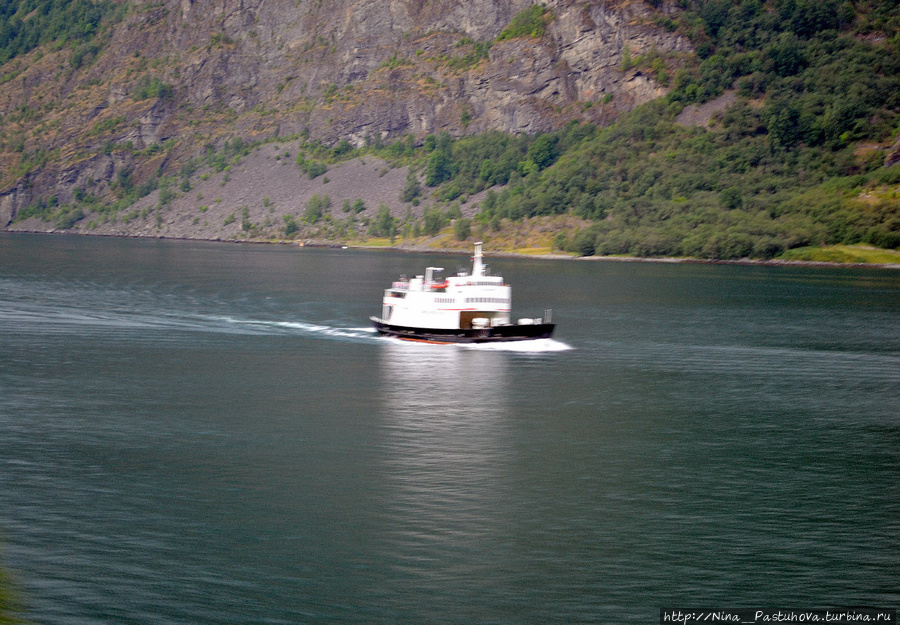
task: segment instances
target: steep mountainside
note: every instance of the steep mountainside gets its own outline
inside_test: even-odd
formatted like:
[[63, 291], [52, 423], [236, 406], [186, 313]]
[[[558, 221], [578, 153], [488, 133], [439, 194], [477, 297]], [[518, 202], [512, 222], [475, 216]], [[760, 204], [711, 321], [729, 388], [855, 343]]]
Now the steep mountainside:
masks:
[[646, 72], [627, 63], [629, 56], [665, 53], [671, 60], [692, 49], [686, 38], [658, 26], [657, 16], [678, 11], [660, 3], [556, 0], [542, 7], [525, 0], [163, 0], [159, 2], [128, 2], [88, 46], [45, 44], [0, 65], [0, 227], [7, 227], [26, 207], [67, 205], [88, 198], [97, 203], [111, 203], [133, 188], [156, 189], [161, 176], [176, 176], [192, 156], [223, 148], [227, 140], [239, 137], [244, 141], [297, 137], [351, 147], [411, 135], [415, 140], [444, 131], [456, 136], [492, 130], [531, 133], [557, 128], [575, 118], [606, 125], [620, 113], [664, 94], [666, 89]]

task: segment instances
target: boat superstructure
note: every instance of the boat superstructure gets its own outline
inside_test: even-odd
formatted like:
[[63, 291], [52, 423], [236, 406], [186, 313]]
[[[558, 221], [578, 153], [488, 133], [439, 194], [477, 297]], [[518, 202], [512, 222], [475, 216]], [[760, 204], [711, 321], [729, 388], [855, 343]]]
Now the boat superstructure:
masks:
[[427, 267], [424, 274], [394, 282], [384, 293], [381, 318], [371, 317], [379, 333], [405, 339], [443, 343], [511, 341], [550, 337], [554, 328], [548, 309], [542, 319], [523, 318], [511, 323], [511, 287], [499, 276], [488, 275], [483, 261], [482, 242], [475, 243], [472, 271], [442, 278], [443, 267]]

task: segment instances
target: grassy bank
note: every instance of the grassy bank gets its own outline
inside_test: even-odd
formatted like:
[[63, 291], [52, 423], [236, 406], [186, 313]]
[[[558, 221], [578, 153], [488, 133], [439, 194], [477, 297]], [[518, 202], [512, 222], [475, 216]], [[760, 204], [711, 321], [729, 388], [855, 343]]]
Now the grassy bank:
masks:
[[[590, 222], [557, 216], [527, 218], [517, 222], [504, 221], [499, 230], [495, 231], [489, 228], [480, 229], [471, 237], [465, 240], [456, 239], [453, 226], [446, 227], [434, 236], [407, 237], [363, 237], [334, 241], [335, 244], [366, 248], [441, 251], [467, 253], [471, 251], [473, 242], [477, 240], [483, 241], [486, 253], [563, 258], [576, 258], [578, 254], [560, 248], [559, 242], [577, 237], [582, 229], [590, 229]], [[829, 246], [808, 246], [786, 251], [771, 259], [764, 259], [776, 264], [783, 262], [847, 264], [896, 265], [900, 268], [900, 251], [882, 249], [865, 245], [833, 245]], [[623, 261], [646, 260], [662, 260], [664, 257], [630, 254], [592, 256]], [[668, 262], [692, 262], [721, 260], [692, 256], [666, 256], [664, 260]], [[748, 257], [742, 259], [733, 257], [732, 261], [763, 261]]]
[[856, 245], [837, 245], [821, 247], [806, 247], [790, 250], [779, 256], [780, 260], [835, 263], [890, 264], [900, 265], [900, 251], [880, 249], [868, 246]]

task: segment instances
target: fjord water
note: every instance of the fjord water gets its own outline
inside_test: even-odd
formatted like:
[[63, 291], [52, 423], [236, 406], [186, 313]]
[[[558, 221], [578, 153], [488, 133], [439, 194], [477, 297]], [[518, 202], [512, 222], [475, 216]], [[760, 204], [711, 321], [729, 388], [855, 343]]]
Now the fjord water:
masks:
[[382, 288], [398, 275], [420, 273], [427, 263], [454, 271], [469, 264], [465, 256], [72, 237], [2, 236], [0, 254], [0, 562], [14, 577], [29, 620], [39, 623], [653, 623], [661, 606], [754, 607], [888, 606], [900, 601], [900, 272], [878, 269], [729, 266], [487, 259], [513, 286], [514, 316], [540, 316], [550, 306], [559, 329], [554, 340], [507, 348], [416, 345], [376, 337], [367, 327], [367, 316], [379, 313]]

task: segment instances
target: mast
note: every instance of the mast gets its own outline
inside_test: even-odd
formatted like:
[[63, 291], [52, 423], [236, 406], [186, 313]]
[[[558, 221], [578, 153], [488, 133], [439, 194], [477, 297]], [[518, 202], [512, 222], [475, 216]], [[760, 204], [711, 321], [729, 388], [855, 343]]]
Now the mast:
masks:
[[484, 276], [484, 267], [482, 261], [482, 242], [475, 242], [475, 255], [473, 259], [473, 264], [472, 277], [480, 277]]

